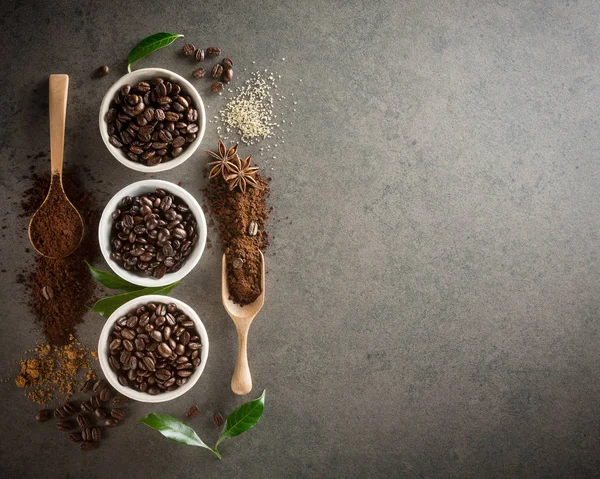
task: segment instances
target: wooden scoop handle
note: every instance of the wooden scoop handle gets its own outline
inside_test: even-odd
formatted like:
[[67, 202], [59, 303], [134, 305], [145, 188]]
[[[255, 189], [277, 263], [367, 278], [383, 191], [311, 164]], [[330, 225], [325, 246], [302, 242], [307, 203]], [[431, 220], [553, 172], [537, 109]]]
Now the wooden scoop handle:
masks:
[[66, 116], [67, 99], [68, 91], [69, 79], [68, 75], [60, 74], [54, 74], [49, 76], [49, 104], [50, 138], [51, 166], [52, 175], [57, 174], [62, 178]]
[[234, 393], [238, 395], [247, 395], [252, 389], [252, 380], [247, 357], [247, 338], [250, 325], [250, 320], [239, 326], [236, 323], [236, 327], [238, 338], [238, 351], [236, 363], [231, 382], [231, 388]]

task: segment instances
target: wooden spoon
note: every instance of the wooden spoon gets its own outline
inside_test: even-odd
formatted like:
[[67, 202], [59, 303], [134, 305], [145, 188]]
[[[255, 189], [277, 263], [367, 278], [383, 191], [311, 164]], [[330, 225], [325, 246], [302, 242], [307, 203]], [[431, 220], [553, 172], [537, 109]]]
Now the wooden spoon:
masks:
[[222, 258], [222, 301], [225, 308], [232, 319], [236, 327], [238, 338], [238, 353], [235, 367], [231, 382], [232, 391], [236, 394], [241, 395], [247, 395], [252, 389], [252, 380], [249, 368], [247, 356], [247, 338], [250, 325], [255, 317], [261, 309], [264, 303], [265, 293], [265, 271], [264, 258], [263, 253], [259, 251], [261, 259], [261, 294], [254, 302], [244, 306], [240, 306], [229, 299], [229, 288], [227, 280], [227, 271], [226, 258], [225, 253]]
[[[49, 191], [44, 201], [32, 217], [28, 229], [29, 238], [33, 246], [41, 255], [55, 259], [67, 256], [75, 251], [81, 242], [84, 228], [82, 219], [79, 213], [64, 193], [62, 179], [67, 98], [69, 79], [68, 75], [62, 75], [55, 74], [49, 76], [49, 108], [50, 130], [51, 170], [52, 175]], [[47, 244], [40, 240], [39, 236], [35, 232], [46, 231], [43, 237], [55, 239], [65, 237], [65, 241], [52, 241]], [[56, 221], [57, 216], [61, 218], [62, 222]]]

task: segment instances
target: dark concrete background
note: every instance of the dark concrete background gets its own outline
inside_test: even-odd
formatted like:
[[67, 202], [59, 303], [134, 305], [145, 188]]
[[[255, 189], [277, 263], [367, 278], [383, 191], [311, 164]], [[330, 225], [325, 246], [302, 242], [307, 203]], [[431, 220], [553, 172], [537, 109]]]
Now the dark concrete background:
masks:
[[[265, 163], [257, 147], [247, 148], [273, 176], [273, 244], [268, 253], [267, 303], [251, 329], [250, 360], [255, 382], [254, 397], [267, 388], [266, 413], [256, 429], [223, 445], [223, 462], [201, 450], [172, 444], [134, 421], [152, 410], [180, 416], [195, 402], [203, 412], [193, 423], [207, 443], [218, 436], [209, 419], [215, 410], [228, 411], [243, 401], [228, 390], [236, 347], [234, 327], [220, 305], [219, 251], [209, 251], [173, 295], [194, 305], [206, 325], [212, 344], [207, 368], [197, 386], [183, 398], [160, 406], [133, 405], [128, 419], [97, 452], [82, 454], [50, 424], [38, 425], [32, 419], [36, 409], [10, 382], [1, 386], [0, 470], [4, 477], [587, 477], [600, 475], [599, 288], [599, 180], [600, 4], [595, 1], [355, 1], [101, 2], [4, 0], [0, 7], [2, 73], [0, 135], [2, 210], [11, 209], [29, 183], [22, 179], [37, 153], [48, 149], [46, 87], [49, 73], [68, 73], [71, 78], [67, 126], [66, 163], [90, 167], [94, 175], [85, 182], [101, 204], [124, 185], [148, 176], [125, 169], [108, 154], [97, 131], [97, 110], [105, 89], [124, 72], [127, 52], [140, 38], [158, 31], [182, 32], [193, 43], [219, 46], [236, 61], [237, 85], [254, 69], [273, 69], [282, 74], [277, 91], [298, 98], [297, 111], [274, 158]], [[14, 277], [33, 259], [26, 251], [25, 220], [2, 216], [2, 321], [1, 376], [14, 377], [16, 359], [42, 339]], [[199, 199], [205, 155], [199, 152], [183, 166], [156, 177], [180, 182]], [[166, 67], [189, 77], [193, 65], [178, 57], [181, 41], [136, 65]], [[91, 313], [78, 331], [82, 341], [93, 347], [104, 320]], [[213, 113], [225, 100], [205, 95], [209, 82], [197, 82]], [[107, 62], [112, 68], [109, 78], [91, 80], [93, 69]], [[209, 123], [204, 146], [216, 146], [216, 125]], [[48, 160], [37, 160], [36, 169], [44, 172]]]

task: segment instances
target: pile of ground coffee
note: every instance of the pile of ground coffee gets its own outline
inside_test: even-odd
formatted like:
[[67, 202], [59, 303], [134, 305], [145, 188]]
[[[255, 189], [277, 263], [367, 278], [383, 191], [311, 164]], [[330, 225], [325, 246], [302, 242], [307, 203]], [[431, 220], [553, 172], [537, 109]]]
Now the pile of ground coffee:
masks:
[[241, 305], [250, 304], [261, 294], [261, 269], [259, 249], [265, 249], [269, 244], [269, 238], [264, 226], [269, 216], [266, 202], [271, 188], [258, 171], [255, 176], [259, 188], [248, 188], [244, 193], [238, 189], [230, 190], [228, 184], [220, 174], [212, 178], [204, 190], [204, 196], [210, 210], [210, 216], [217, 221], [222, 249], [227, 259], [227, 273], [231, 299]]
[[83, 227], [79, 215], [65, 199], [60, 186], [60, 176], [56, 173], [52, 179], [50, 190], [47, 198], [31, 223], [30, 230], [30, 235], [32, 242], [38, 251], [46, 256], [53, 257], [64, 257], [74, 252], [78, 245], [83, 233]]
[[[84, 191], [79, 180], [73, 170], [66, 170], [63, 175], [63, 184], [66, 194], [82, 216], [85, 226], [84, 238], [78, 249], [70, 256], [60, 259], [51, 259], [36, 255], [34, 270], [24, 280], [29, 293], [29, 304], [37, 319], [41, 324], [48, 342], [53, 345], [66, 343], [78, 324], [82, 322], [87, 306], [93, 302], [95, 284], [85, 262], [86, 259], [91, 261], [97, 253], [96, 230], [97, 231], [95, 206], [92, 197]], [[24, 217], [30, 217], [42, 203], [50, 186], [50, 174], [40, 175], [32, 174], [32, 186], [24, 192], [24, 198], [21, 204]]]
[[20, 370], [15, 381], [16, 385], [25, 390], [27, 397], [36, 403], [46, 405], [58, 397], [67, 398], [73, 394], [78, 374], [83, 375], [88, 379], [95, 377], [92, 367], [93, 360], [97, 358], [97, 352], [88, 350], [71, 335], [68, 344], [60, 346], [52, 346], [48, 344], [42, 344], [33, 350], [25, 352], [31, 356], [20, 361]]

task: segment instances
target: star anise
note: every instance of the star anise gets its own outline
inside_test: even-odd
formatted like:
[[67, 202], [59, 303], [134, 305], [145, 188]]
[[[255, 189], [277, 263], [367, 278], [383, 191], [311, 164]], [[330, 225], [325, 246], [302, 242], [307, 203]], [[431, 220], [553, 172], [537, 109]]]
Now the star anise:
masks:
[[224, 179], [228, 173], [234, 171], [232, 168], [234, 159], [239, 159], [237, 152], [238, 144], [234, 145], [228, 151], [222, 140], [219, 138], [218, 152], [207, 150], [206, 151], [210, 156], [216, 160], [208, 164], [209, 167], [212, 167], [209, 174], [209, 178], [216, 177], [220, 172]]
[[225, 177], [225, 179], [229, 184], [229, 189], [232, 190], [237, 186], [239, 186], [240, 190], [245, 193], [247, 186], [258, 188], [258, 184], [254, 176], [259, 169], [258, 167], [250, 167], [251, 155], [242, 160], [238, 156], [233, 160], [230, 174]]

